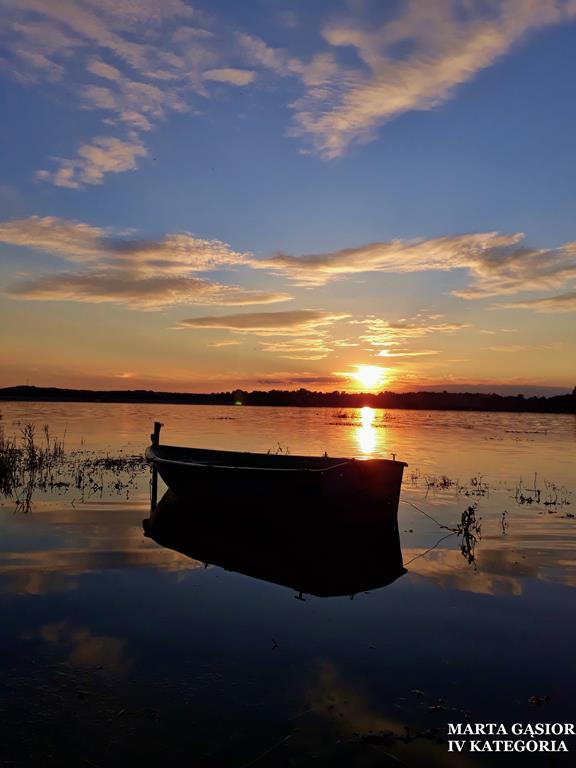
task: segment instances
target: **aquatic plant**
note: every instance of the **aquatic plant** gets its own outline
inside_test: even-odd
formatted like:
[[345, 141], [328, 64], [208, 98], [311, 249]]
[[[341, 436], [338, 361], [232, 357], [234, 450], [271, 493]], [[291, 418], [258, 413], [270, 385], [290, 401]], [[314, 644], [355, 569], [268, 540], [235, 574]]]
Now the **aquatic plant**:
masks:
[[461, 552], [469, 564], [475, 563], [475, 549], [477, 541], [481, 538], [481, 518], [476, 518], [477, 504], [475, 503], [463, 511], [460, 522], [455, 531], [458, 537], [462, 537], [460, 545]]
[[128, 493], [136, 484], [138, 476], [149, 469], [143, 456], [111, 457], [100, 457], [80, 451], [67, 453], [64, 448], [64, 441], [52, 436], [48, 424], [42, 427], [43, 439], [38, 440], [36, 428], [33, 423], [26, 423], [20, 429], [19, 437], [8, 438], [0, 423], [0, 494], [15, 501], [15, 512], [27, 512], [31, 511], [33, 495], [37, 491], [63, 494], [72, 488], [79, 491], [81, 501], [97, 493], [102, 494], [105, 489], [113, 493]]
[[20, 456], [19, 451], [13, 440], [6, 438], [3, 427], [0, 423], [0, 493], [4, 496], [10, 495], [17, 482]]
[[290, 450], [288, 446], [283, 446], [279, 441], [276, 446], [277, 447], [267, 449], [267, 454], [272, 455], [290, 455]]
[[446, 490], [452, 487], [456, 486], [456, 481], [451, 479], [447, 475], [436, 476], [426, 475], [424, 479], [427, 489], [429, 490], [433, 489], [438, 490]]
[[483, 475], [479, 474], [472, 477], [467, 485], [463, 485], [459, 487], [459, 493], [465, 496], [472, 496], [481, 497], [489, 495], [489, 484], [484, 480]]

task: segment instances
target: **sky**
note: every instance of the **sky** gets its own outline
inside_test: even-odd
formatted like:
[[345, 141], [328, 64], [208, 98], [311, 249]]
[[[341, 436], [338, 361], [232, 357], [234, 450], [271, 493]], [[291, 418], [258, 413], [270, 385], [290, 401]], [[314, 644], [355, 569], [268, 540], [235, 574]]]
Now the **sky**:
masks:
[[570, 392], [576, 383], [576, 162], [576, 0], [210, 0], [0, 0], [0, 386], [18, 385], [182, 391], [246, 389], [393, 390], [442, 389], [537, 393]]

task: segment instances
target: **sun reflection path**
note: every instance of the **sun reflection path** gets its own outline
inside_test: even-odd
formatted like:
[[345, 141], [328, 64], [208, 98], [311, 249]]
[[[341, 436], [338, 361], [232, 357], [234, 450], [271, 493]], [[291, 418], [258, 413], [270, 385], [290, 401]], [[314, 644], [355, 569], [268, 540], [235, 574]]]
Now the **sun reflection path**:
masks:
[[356, 437], [360, 451], [364, 454], [372, 454], [375, 449], [377, 440], [376, 429], [373, 424], [375, 416], [375, 410], [369, 406], [365, 406], [360, 410], [361, 426], [357, 428]]

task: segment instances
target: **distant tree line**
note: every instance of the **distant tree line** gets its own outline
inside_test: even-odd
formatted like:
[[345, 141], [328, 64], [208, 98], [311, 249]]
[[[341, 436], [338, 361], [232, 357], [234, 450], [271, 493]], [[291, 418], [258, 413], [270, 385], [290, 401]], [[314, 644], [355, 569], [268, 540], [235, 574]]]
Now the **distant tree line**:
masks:
[[576, 413], [576, 388], [569, 394], [545, 397], [517, 395], [513, 396], [496, 394], [465, 392], [461, 393], [424, 391], [407, 393], [383, 392], [379, 393], [317, 392], [304, 389], [292, 390], [246, 391], [238, 389], [230, 392], [208, 393], [184, 393], [158, 392], [151, 390], [123, 390], [97, 391], [28, 386], [16, 386], [0, 389], [0, 400], [132, 403], [136, 402], [147, 403], [236, 405], [291, 407], [309, 407], [356, 408], [366, 406], [391, 409], [528, 412], [553, 413]]

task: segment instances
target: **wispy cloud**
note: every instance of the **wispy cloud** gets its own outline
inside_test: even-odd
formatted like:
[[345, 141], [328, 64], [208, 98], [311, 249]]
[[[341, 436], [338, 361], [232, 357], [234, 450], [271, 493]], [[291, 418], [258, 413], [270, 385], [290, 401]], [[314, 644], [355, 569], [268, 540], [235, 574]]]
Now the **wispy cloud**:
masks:
[[209, 347], [216, 348], [220, 348], [239, 345], [242, 343], [238, 340], [232, 339], [224, 340], [219, 341], [211, 342], [206, 345]]
[[439, 351], [432, 349], [414, 349], [411, 345], [429, 336], [435, 336], [452, 333], [470, 327], [468, 324], [459, 322], [447, 322], [442, 315], [422, 312], [412, 317], [391, 321], [376, 317], [370, 317], [364, 320], [351, 322], [365, 327], [366, 331], [359, 336], [360, 340], [371, 347], [378, 350], [376, 356], [386, 358], [406, 358], [435, 356]]
[[137, 169], [137, 158], [144, 157], [148, 154], [147, 150], [140, 140], [135, 136], [129, 141], [124, 141], [111, 136], [103, 136], [94, 138], [91, 143], [83, 145], [78, 149], [77, 157], [73, 159], [54, 158], [58, 168], [54, 171], [39, 170], [36, 175], [38, 179], [51, 182], [56, 186], [74, 189], [87, 185], [98, 185], [102, 183], [105, 175], [109, 173], [118, 173]]
[[196, 275], [244, 263], [246, 257], [221, 241], [200, 239], [188, 233], [169, 235], [159, 240], [147, 240], [115, 235], [108, 231], [82, 223], [53, 217], [33, 217], [0, 223], [0, 242], [41, 251], [83, 267], [83, 271], [58, 271], [51, 274], [25, 275], [8, 288], [8, 293], [16, 297], [31, 299], [121, 303], [133, 308], [151, 309], [169, 305], [188, 303], [234, 305], [265, 304], [288, 300], [290, 296], [284, 292], [251, 290], [208, 280]]
[[334, 344], [326, 338], [325, 333], [319, 336], [294, 338], [296, 339], [267, 341], [260, 343], [262, 351], [274, 354], [280, 358], [298, 360], [318, 360], [326, 358], [330, 352], [334, 350]]
[[257, 384], [269, 387], [278, 386], [286, 387], [297, 386], [303, 387], [310, 385], [335, 385], [342, 384], [342, 376], [334, 374], [316, 374], [312, 372], [305, 372], [296, 376], [291, 372], [275, 372], [268, 376], [262, 377], [257, 380]]
[[495, 345], [484, 348], [489, 351], [503, 353], [508, 354], [512, 354], [527, 351], [531, 348], [527, 346], [518, 344], [520, 345]]
[[396, 350], [384, 349], [377, 353], [377, 357], [394, 358], [426, 357], [439, 354], [439, 350], [421, 350], [417, 351], [403, 350]]
[[248, 34], [244, 32], [238, 32], [236, 37], [240, 47], [249, 62], [272, 71], [278, 75], [289, 75], [294, 73], [291, 66], [292, 61], [283, 50], [276, 49], [270, 46], [263, 40], [255, 35]]
[[27, 218], [0, 223], [0, 242], [35, 249], [78, 263], [103, 262], [113, 265], [130, 265], [141, 270], [152, 270], [165, 267], [174, 270], [201, 272], [235, 264], [243, 264], [246, 260], [246, 254], [236, 251], [221, 241], [198, 238], [188, 233], [170, 234], [159, 240], [140, 239], [126, 235], [116, 235], [111, 231], [63, 218], [34, 216]]
[[[574, 0], [468, 0], [464, 3], [442, 0], [433, 3], [410, 0], [391, 5], [384, 20], [376, 24], [370, 9], [377, 2], [347, 3], [348, 14], [333, 12], [317, 28], [321, 44], [305, 58], [273, 46], [247, 30], [238, 30], [233, 22], [205, 13], [181, 0], [117, 0], [0, 0], [3, 17], [0, 27], [0, 67], [24, 84], [60, 83], [66, 94], [75, 93], [80, 107], [97, 111], [100, 121], [121, 133], [104, 137], [133, 145], [143, 144], [142, 136], [172, 113], [202, 111], [202, 102], [221, 87], [247, 87], [266, 76], [295, 79], [301, 91], [295, 100], [290, 85], [290, 106], [295, 116], [288, 133], [305, 141], [313, 151], [325, 158], [339, 158], [351, 144], [375, 139], [380, 126], [406, 112], [433, 109], [454, 96], [458, 88], [492, 65], [533, 31], [576, 19]], [[86, 137], [70, 157], [57, 159], [55, 169], [42, 172], [39, 179], [71, 188], [102, 183], [107, 173], [134, 170], [134, 163], [97, 163], [100, 173], [85, 168], [83, 152], [90, 148], [112, 155], [112, 147], [98, 147], [97, 138]], [[300, 22], [291, 10], [276, 14], [276, 21], [290, 29]], [[146, 156], [137, 152], [131, 160]]]
[[266, 269], [283, 276], [302, 286], [322, 285], [334, 279], [370, 272], [403, 273], [462, 270], [471, 275], [470, 285], [455, 291], [454, 295], [468, 299], [477, 299], [500, 295], [509, 295], [523, 291], [543, 291], [561, 287], [576, 278], [576, 243], [570, 243], [554, 248], [531, 248], [523, 244], [524, 235], [520, 234], [505, 235], [489, 232], [441, 237], [429, 240], [380, 242], [328, 253], [297, 256], [282, 254], [250, 262], [254, 268]]
[[253, 313], [203, 316], [185, 319], [180, 322], [179, 327], [191, 329], [224, 329], [236, 332], [252, 334], [263, 336], [290, 336], [316, 333], [338, 321], [350, 317], [345, 313], [339, 313], [320, 310], [293, 310], [280, 312], [259, 312]]
[[295, 310], [282, 312], [262, 312], [242, 314], [197, 317], [184, 320], [177, 327], [192, 329], [224, 329], [232, 332], [271, 338], [260, 343], [261, 352], [273, 354], [277, 357], [290, 360], [313, 361], [324, 359], [333, 351], [335, 345], [330, 338], [333, 324], [350, 318], [349, 314], [320, 310]]
[[239, 86], [249, 85], [256, 77], [256, 73], [251, 70], [245, 70], [234, 68], [222, 68], [218, 69], [207, 70], [203, 75], [204, 79]]
[[171, 113], [199, 112], [199, 99], [210, 98], [212, 86], [246, 86], [254, 81], [257, 72], [242, 67], [242, 52], [226, 22], [219, 21], [180, 0], [163, 0], [159, 3], [148, 0], [50, 0], [0, 0], [3, 22], [0, 26], [0, 67], [24, 84], [61, 83], [67, 98], [75, 93], [79, 106], [97, 112], [99, 121], [116, 132], [85, 139], [70, 156], [53, 158], [56, 167], [38, 171], [37, 179], [72, 189], [103, 183], [107, 174], [133, 170], [148, 153], [142, 135], [152, 130]]
[[[486, 2], [473, 0], [462, 5], [446, 0], [430, 3], [419, 0], [406, 0], [397, 15], [380, 25], [356, 16], [341, 17], [325, 24], [321, 32], [331, 52], [348, 54], [347, 64], [335, 58], [323, 68], [324, 76], [310, 83], [305, 95], [295, 103], [295, 135], [309, 138], [316, 150], [324, 157], [334, 158], [343, 154], [351, 142], [373, 140], [379, 126], [408, 111], [432, 109], [452, 97], [458, 87], [469, 81], [480, 71], [490, 66], [533, 30], [572, 19], [576, 16], [575, 3], [555, 0]], [[360, 62], [356, 66], [349, 63], [351, 50]]]
[[[190, 233], [168, 234], [159, 239], [142, 239], [129, 234], [122, 235], [83, 223], [54, 217], [32, 217], [0, 223], [0, 242], [40, 250], [84, 267], [83, 271], [74, 273], [67, 269], [62, 274], [62, 284], [70, 296], [77, 292], [87, 301], [92, 286], [98, 301], [102, 300], [100, 286], [116, 278], [119, 286], [133, 279], [139, 295], [150, 294], [156, 286], [169, 303], [188, 300], [192, 294], [200, 296], [201, 282], [185, 281], [201, 273], [238, 267], [266, 271], [287, 279], [299, 286], [311, 287], [323, 285], [333, 280], [373, 272], [396, 274], [432, 271], [456, 271], [468, 281], [464, 287], [453, 291], [453, 295], [466, 299], [483, 299], [496, 296], [511, 296], [527, 292], [538, 292], [538, 297], [497, 306], [547, 311], [571, 311], [574, 307], [574, 283], [576, 279], [576, 243], [569, 243], [553, 248], [531, 248], [523, 244], [522, 234], [506, 235], [483, 233], [449, 236], [427, 240], [381, 242], [338, 251], [300, 256], [282, 254], [259, 259], [249, 252], [238, 252], [222, 241], [199, 238]], [[285, 291], [245, 292], [245, 298], [260, 297], [263, 302], [281, 301], [291, 298]], [[57, 295], [54, 274], [35, 279], [34, 286], [47, 297], [49, 291]], [[561, 288], [569, 289], [566, 293], [555, 296], [540, 295]], [[32, 295], [32, 282], [26, 280], [26, 295]], [[422, 328], [412, 327], [412, 334], [422, 334]], [[154, 278], [154, 282], [144, 284], [144, 278]], [[388, 331], [402, 329], [388, 326]]]
[[554, 296], [514, 302], [498, 304], [495, 308], [528, 309], [543, 313], [555, 313], [576, 312], [576, 291], [570, 291], [568, 292]]
[[182, 304], [237, 306], [276, 303], [290, 298], [284, 294], [267, 291], [244, 289], [199, 278], [165, 274], [145, 276], [131, 269], [109, 268], [103, 272], [71, 273], [50, 274], [23, 278], [9, 287], [8, 294], [14, 297], [28, 299], [61, 301], [65, 300], [94, 303], [115, 303], [134, 309], [155, 309]]

